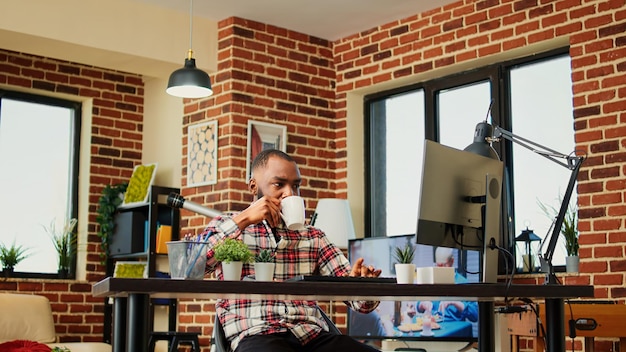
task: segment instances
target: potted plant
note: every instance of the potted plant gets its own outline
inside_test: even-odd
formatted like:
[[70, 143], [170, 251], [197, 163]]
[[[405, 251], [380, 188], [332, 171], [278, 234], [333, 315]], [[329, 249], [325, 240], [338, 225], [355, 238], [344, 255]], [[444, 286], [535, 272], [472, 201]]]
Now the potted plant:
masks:
[[274, 260], [275, 258], [275, 253], [268, 249], [262, 249], [255, 257], [254, 269], [255, 271], [255, 281], [272, 281], [274, 276], [275, 264]]
[[58, 254], [58, 273], [61, 278], [67, 278], [70, 272], [71, 266], [75, 257], [77, 248], [77, 235], [74, 230], [77, 223], [77, 219], [71, 218], [72, 219], [66, 220], [61, 231], [57, 231], [54, 220], [50, 223], [49, 227], [43, 227], [49, 235]]
[[564, 218], [561, 233], [565, 240], [565, 245], [567, 254], [566, 261], [566, 272], [578, 272], [579, 268], [579, 249], [578, 236], [579, 234], [577, 226], [577, 212], [576, 208], [569, 209]]
[[25, 248], [21, 245], [16, 245], [14, 240], [11, 246], [7, 246], [1, 243], [0, 244], [0, 261], [2, 264], [3, 270], [5, 274], [5, 277], [10, 277], [14, 271], [14, 267], [20, 262], [31, 254], [27, 254], [28, 248]]
[[126, 183], [112, 185], [107, 185], [103, 188], [101, 196], [99, 199], [96, 220], [99, 225], [97, 234], [101, 241], [101, 251], [100, 255], [102, 264], [105, 264], [108, 257], [110, 240], [114, 231], [115, 221], [115, 213], [118, 207], [123, 201], [123, 196], [128, 184]]
[[[579, 233], [577, 225], [578, 225], [578, 210], [576, 204], [570, 204], [564, 218], [560, 233], [564, 237], [566, 250], [567, 254], [566, 258], [566, 272], [578, 272], [579, 268], [579, 244], [578, 239]], [[552, 206], [548, 206], [538, 201], [539, 206], [546, 215], [553, 219], [557, 216], [558, 210]], [[559, 203], [562, 203], [562, 197], [559, 197]]]
[[416, 268], [415, 264], [412, 263], [414, 258], [415, 252], [415, 248], [408, 241], [404, 247], [396, 247], [393, 253], [393, 256], [396, 261], [395, 267], [397, 283], [401, 284], [405, 284], [414, 283], [415, 279]]
[[222, 269], [224, 280], [241, 280], [241, 275], [243, 264], [252, 262], [254, 258], [253, 254], [245, 243], [241, 240], [229, 238], [226, 238], [214, 246], [214, 259], [222, 263]]

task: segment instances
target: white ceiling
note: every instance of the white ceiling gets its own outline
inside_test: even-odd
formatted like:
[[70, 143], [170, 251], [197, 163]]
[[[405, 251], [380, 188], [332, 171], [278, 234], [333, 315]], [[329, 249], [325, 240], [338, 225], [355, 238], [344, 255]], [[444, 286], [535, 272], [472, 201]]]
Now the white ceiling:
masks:
[[[256, 21], [296, 31], [332, 41], [400, 19], [454, 2], [459, 0], [317, 0], [313, 1], [293, 0], [194, 0], [193, 5], [193, 15], [217, 21], [233, 16]], [[191, 0], [133, 0], [188, 13], [190, 13]]]

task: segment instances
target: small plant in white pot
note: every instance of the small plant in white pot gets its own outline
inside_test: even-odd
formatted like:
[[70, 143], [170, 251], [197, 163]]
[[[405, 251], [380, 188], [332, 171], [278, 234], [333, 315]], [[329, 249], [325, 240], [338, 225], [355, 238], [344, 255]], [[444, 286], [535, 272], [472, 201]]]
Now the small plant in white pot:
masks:
[[565, 245], [567, 253], [566, 262], [566, 272], [579, 272], [579, 250], [578, 235], [579, 233], [577, 227], [577, 213], [576, 209], [569, 209], [564, 219], [561, 233], [565, 239]]
[[255, 268], [255, 281], [273, 281], [274, 272], [275, 268], [275, 263], [274, 261], [275, 257], [275, 253], [268, 249], [262, 249], [255, 257], [254, 270]]
[[397, 263], [395, 265], [396, 277], [397, 283], [402, 284], [412, 284], [415, 282], [416, 266], [412, 263], [414, 258], [415, 248], [408, 241], [404, 247], [396, 247], [394, 253], [393, 251], [393, 256]]
[[214, 259], [222, 263], [222, 271], [224, 280], [232, 280], [237, 281], [241, 280], [241, 275], [244, 262], [245, 263], [251, 263], [254, 258], [253, 254], [245, 243], [237, 239], [227, 238], [214, 246]]
[[[579, 272], [579, 243], [578, 239], [579, 235], [578, 226], [578, 210], [576, 204], [569, 203], [561, 229], [561, 234], [564, 238], [567, 255], [565, 259], [566, 261], [566, 272]], [[554, 207], [546, 205], [540, 202], [537, 202], [544, 213], [554, 219], [558, 215], [558, 210]], [[562, 202], [562, 197], [559, 197], [559, 202]]]

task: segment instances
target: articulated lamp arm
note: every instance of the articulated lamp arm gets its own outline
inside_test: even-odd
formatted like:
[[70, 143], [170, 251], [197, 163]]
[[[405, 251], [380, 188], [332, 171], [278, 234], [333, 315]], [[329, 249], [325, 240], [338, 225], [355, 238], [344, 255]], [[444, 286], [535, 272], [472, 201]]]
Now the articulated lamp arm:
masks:
[[567, 155], [551, 149], [502, 129], [497, 126], [494, 129], [494, 139], [504, 138], [534, 152], [535, 153], [547, 158], [556, 163], [571, 170], [570, 178], [557, 216], [549, 240], [547, 249], [543, 255], [543, 259], [549, 266], [548, 284], [552, 282], [554, 276], [552, 263], [552, 259], [568, 208], [582, 162], [584, 161], [585, 157], [576, 155], [576, 152]]

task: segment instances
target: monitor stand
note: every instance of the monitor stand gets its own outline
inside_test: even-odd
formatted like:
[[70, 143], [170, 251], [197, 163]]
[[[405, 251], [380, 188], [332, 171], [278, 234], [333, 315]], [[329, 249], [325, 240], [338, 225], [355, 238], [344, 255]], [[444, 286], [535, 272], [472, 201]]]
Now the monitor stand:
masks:
[[[486, 191], [485, 204], [483, 210], [483, 263], [482, 282], [487, 283], [496, 283], [498, 271], [498, 260], [499, 250], [495, 247], [500, 247], [499, 238], [500, 240], [500, 219], [502, 184], [500, 179], [491, 175], [486, 175]], [[478, 345], [478, 350], [482, 352], [487, 351], [495, 351], [495, 329], [494, 302], [489, 302], [481, 301], [478, 303], [479, 309], [479, 319], [481, 326], [479, 330]]]
[[498, 259], [499, 251], [494, 246], [500, 247], [500, 216], [501, 204], [500, 204], [502, 185], [499, 178], [492, 175], [486, 175], [486, 191], [485, 203], [483, 209], [483, 250], [482, 273], [482, 282], [487, 283], [496, 283], [498, 272]]

